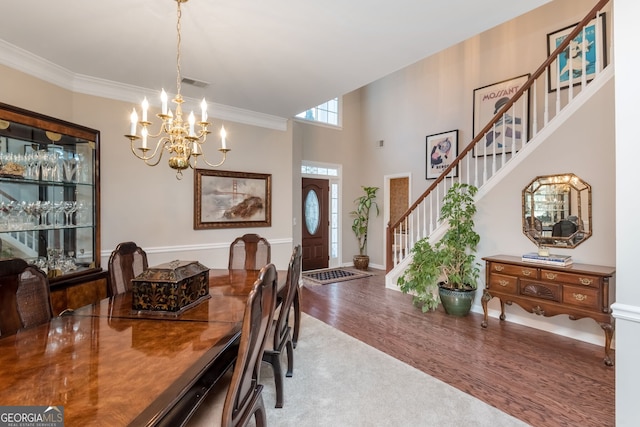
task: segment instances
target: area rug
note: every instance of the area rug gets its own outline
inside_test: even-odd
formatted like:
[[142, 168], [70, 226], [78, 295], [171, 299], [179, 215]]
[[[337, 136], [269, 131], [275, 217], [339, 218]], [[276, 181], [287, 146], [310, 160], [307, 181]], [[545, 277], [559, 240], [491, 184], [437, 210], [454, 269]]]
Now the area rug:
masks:
[[361, 278], [371, 276], [372, 274], [365, 271], [345, 268], [330, 268], [328, 269], [314, 270], [303, 272], [302, 277], [305, 284], [318, 284], [322, 285]]
[[[266, 409], [268, 426], [287, 427], [446, 427], [523, 427], [528, 425], [513, 417], [358, 340], [308, 315], [303, 312], [299, 342], [295, 350], [293, 376], [283, 380], [284, 402], [283, 408], [275, 408], [275, 388], [272, 368], [263, 362], [261, 372], [261, 382], [264, 386], [263, 397]], [[219, 425], [220, 414], [214, 414], [206, 400], [188, 427], [199, 427]], [[282, 366], [286, 370], [286, 358], [283, 351]]]

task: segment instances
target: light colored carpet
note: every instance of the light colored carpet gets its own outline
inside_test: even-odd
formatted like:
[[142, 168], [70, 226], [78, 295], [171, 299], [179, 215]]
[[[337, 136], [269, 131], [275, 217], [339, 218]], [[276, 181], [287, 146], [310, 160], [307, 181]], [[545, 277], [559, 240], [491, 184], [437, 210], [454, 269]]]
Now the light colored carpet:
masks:
[[[284, 408], [275, 408], [275, 389], [271, 367], [263, 363], [261, 371], [261, 382], [264, 386], [263, 397], [266, 406], [268, 426], [273, 427], [455, 427], [522, 427], [528, 425], [511, 416], [424, 373], [314, 318], [303, 313], [300, 337], [297, 347], [294, 351], [294, 368], [293, 377], [284, 379]], [[219, 426], [223, 393], [209, 395], [188, 427]], [[283, 357], [283, 371], [286, 371], [286, 357]]]
[[265, 387], [263, 395], [268, 417], [268, 425], [278, 427], [340, 427], [389, 426], [418, 427], [434, 426], [479, 427], [524, 426], [528, 425], [505, 413], [430, 376], [310, 316], [303, 314], [301, 332], [297, 347], [294, 351], [294, 368], [293, 377], [284, 379], [284, 408], [275, 408], [275, 391], [272, 372], [268, 365], [263, 364], [261, 381]]

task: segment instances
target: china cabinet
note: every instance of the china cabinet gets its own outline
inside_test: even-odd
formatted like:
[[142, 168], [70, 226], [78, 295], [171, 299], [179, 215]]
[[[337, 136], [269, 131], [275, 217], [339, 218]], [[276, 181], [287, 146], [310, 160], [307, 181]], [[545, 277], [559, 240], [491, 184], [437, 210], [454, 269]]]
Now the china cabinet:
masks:
[[99, 131], [0, 103], [0, 258], [20, 257], [36, 265], [47, 273], [51, 284], [52, 302], [55, 313], [90, 303], [106, 295], [106, 275], [100, 267], [99, 214]]

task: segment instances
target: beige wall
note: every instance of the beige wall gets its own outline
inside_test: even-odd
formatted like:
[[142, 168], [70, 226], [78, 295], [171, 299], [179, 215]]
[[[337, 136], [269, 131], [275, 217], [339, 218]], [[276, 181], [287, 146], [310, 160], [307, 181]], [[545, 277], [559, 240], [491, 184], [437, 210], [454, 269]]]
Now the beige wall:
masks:
[[[344, 123], [359, 121], [361, 126], [357, 147], [344, 148], [348, 136], [307, 125], [294, 133], [294, 141], [304, 143], [303, 159], [346, 164], [343, 197], [343, 263], [349, 263], [356, 246], [347, 218], [360, 185], [374, 185], [384, 189], [384, 176], [410, 173], [413, 198], [422, 193], [431, 182], [425, 179], [425, 139], [427, 135], [458, 129], [460, 150], [472, 140], [473, 91], [480, 87], [535, 71], [547, 56], [547, 34], [580, 21], [595, 4], [592, 0], [557, 0], [530, 13], [436, 54], [345, 96], [348, 105], [358, 104], [344, 111]], [[613, 82], [530, 156], [507, 180], [496, 187], [479, 203], [478, 230], [482, 238], [478, 254], [482, 256], [500, 253], [516, 255], [536, 249], [521, 231], [521, 190], [536, 176], [555, 173], [574, 172], [593, 186], [593, 237], [570, 252], [577, 262], [615, 265], [615, 222], [611, 220], [615, 212]], [[508, 317], [512, 320], [601, 344], [604, 337], [599, 326], [591, 320], [570, 321], [564, 316], [541, 318], [514, 307], [508, 307]], [[384, 238], [385, 226], [382, 215], [371, 223], [369, 250], [372, 264], [384, 265]], [[384, 140], [384, 148], [375, 147], [378, 140]], [[385, 196], [381, 189], [379, 197], [382, 206]], [[481, 310], [478, 300], [474, 310]]]
[[[311, 125], [300, 122], [295, 122], [293, 136], [295, 146], [301, 147], [301, 160], [338, 164], [343, 165], [341, 208], [342, 221], [341, 226], [342, 252], [342, 259], [340, 265], [351, 262], [353, 255], [358, 254], [358, 244], [351, 228], [352, 218], [348, 213], [354, 209], [353, 200], [361, 194], [361, 186], [367, 186], [378, 185], [367, 180], [364, 175], [369, 166], [363, 160], [360, 112], [361, 105], [358, 90], [342, 97], [343, 119], [343, 126], [342, 130], [321, 126]], [[300, 170], [299, 164], [296, 170]], [[375, 227], [372, 222], [371, 228]]]
[[[221, 230], [193, 230], [193, 170], [185, 171], [183, 181], [177, 181], [175, 172], [166, 165], [166, 157], [157, 167], [148, 167], [131, 155], [128, 140], [123, 136], [128, 130], [128, 119], [132, 106], [127, 103], [81, 94], [73, 93], [11, 69], [1, 67], [0, 91], [3, 95], [3, 102], [99, 130], [101, 134], [100, 168], [101, 176], [101, 225], [102, 267], [106, 269], [106, 262], [111, 251], [121, 241], [134, 240], [148, 251], [151, 265], [176, 259], [198, 260], [209, 267], [226, 267], [228, 259], [228, 244], [237, 236], [247, 232], [256, 232], [268, 238], [272, 244], [272, 259], [278, 268], [286, 269], [292, 248], [292, 145], [291, 130], [279, 131], [225, 121], [231, 151], [222, 169], [226, 170], [272, 174], [272, 226], [267, 228], [244, 228]], [[217, 162], [217, 148], [219, 141], [214, 138], [208, 142], [211, 162]], [[214, 123], [218, 128], [221, 122], [214, 119]]]
[[[411, 174], [411, 193], [414, 198], [425, 190], [431, 182], [425, 179], [425, 139], [427, 135], [459, 129], [459, 151], [472, 140], [473, 104], [473, 91], [479, 87], [532, 72], [547, 58], [547, 34], [578, 22], [593, 6], [592, 0], [556, 0], [521, 17], [479, 35], [416, 63], [344, 96], [343, 121], [345, 128], [341, 131], [301, 123], [294, 128], [294, 144], [302, 144], [302, 160], [342, 164], [344, 168], [342, 203], [343, 222], [342, 227], [343, 248], [342, 265], [351, 262], [351, 256], [358, 250], [350, 225], [349, 211], [353, 209], [352, 201], [358, 196], [362, 185], [380, 187], [379, 200], [382, 210], [384, 202], [384, 175]], [[371, 220], [368, 251], [373, 265], [384, 266], [384, 234], [386, 225], [382, 215]], [[378, 148], [376, 142], [384, 139], [384, 148]]]

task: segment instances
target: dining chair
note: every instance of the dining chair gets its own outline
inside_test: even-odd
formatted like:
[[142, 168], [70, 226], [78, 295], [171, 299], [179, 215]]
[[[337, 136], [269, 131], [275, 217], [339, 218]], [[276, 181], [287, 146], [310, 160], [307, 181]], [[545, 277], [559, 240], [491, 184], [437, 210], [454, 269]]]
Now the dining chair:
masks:
[[[189, 420], [186, 425], [190, 427], [198, 427], [207, 425], [219, 425], [226, 427], [246, 426], [255, 417], [253, 425], [257, 427], [266, 427], [266, 412], [262, 395], [263, 386], [260, 382], [260, 371], [263, 352], [272, 326], [277, 296], [277, 272], [274, 264], [268, 264], [261, 269], [260, 274], [253, 287], [246, 302], [243, 318], [237, 357], [230, 378], [228, 373], [218, 380], [206, 400]], [[224, 395], [224, 403], [221, 402]]]
[[265, 348], [262, 360], [272, 366], [274, 374], [276, 393], [276, 408], [281, 408], [283, 405], [283, 377], [281, 363], [281, 356], [286, 348], [287, 358], [287, 369], [286, 376], [291, 377], [293, 373], [293, 353], [292, 330], [289, 324], [290, 313], [293, 301], [298, 289], [298, 283], [300, 275], [302, 254], [301, 246], [297, 245], [294, 249], [288, 267], [286, 286], [287, 292], [279, 308], [277, 318], [272, 329], [271, 344]]
[[0, 261], [0, 336], [15, 334], [21, 329], [32, 327], [47, 322], [53, 318], [49, 283], [47, 275], [40, 269], [19, 258], [8, 258]]
[[271, 262], [271, 248], [269, 243], [265, 238], [253, 233], [249, 233], [235, 239], [230, 246], [228, 269], [238, 269], [257, 270]]
[[109, 281], [109, 291], [111, 296], [132, 290], [132, 280], [148, 268], [147, 253], [133, 241], [119, 243], [112, 253], [108, 261]]

